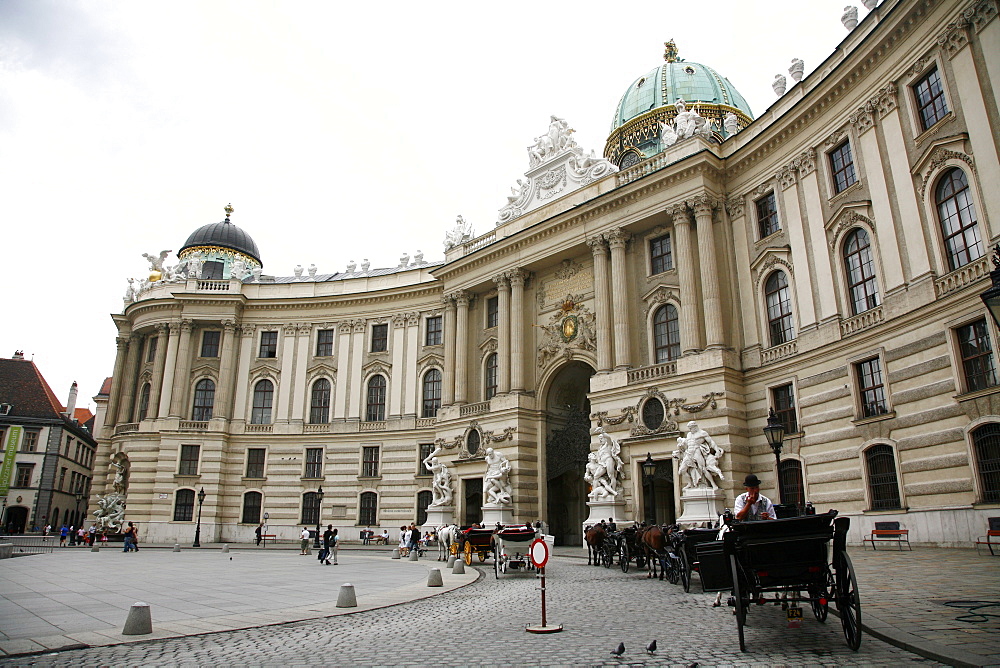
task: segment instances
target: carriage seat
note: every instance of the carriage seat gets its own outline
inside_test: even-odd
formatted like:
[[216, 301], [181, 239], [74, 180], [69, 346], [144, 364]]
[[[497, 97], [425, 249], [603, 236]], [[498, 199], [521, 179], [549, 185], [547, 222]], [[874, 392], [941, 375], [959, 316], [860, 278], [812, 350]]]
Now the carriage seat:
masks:
[[863, 543], [871, 543], [873, 550], [877, 550], [876, 543], [881, 542], [895, 542], [901, 552], [904, 542], [908, 549], [912, 550], [908, 537], [908, 530], [900, 528], [900, 523], [897, 521], [889, 522], [875, 522], [875, 527], [867, 537], [863, 538]]
[[986, 536], [980, 536], [975, 543], [976, 548], [978, 553], [981, 545], [986, 545], [990, 552], [991, 556], [995, 555], [994, 546], [1000, 551], [1000, 517], [989, 517], [988, 520], [988, 530]]

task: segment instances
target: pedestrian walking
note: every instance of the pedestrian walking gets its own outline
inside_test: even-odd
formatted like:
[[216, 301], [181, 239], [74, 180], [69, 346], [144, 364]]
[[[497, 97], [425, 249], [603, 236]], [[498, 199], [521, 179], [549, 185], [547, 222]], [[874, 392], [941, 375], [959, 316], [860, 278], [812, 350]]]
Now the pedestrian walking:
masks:
[[96, 535], [96, 527], [92, 524], [89, 528], [89, 544], [92, 548], [94, 546]]
[[60, 547], [65, 547], [69, 531], [65, 524], [60, 529]]
[[128, 526], [123, 534], [123, 541], [124, 543], [123, 552], [128, 553], [133, 549], [133, 543], [135, 532], [133, 522], [128, 522]]
[[332, 539], [335, 533], [331, 524], [327, 528], [323, 535], [323, 548], [319, 556], [320, 562], [330, 566], [330, 560], [329, 560], [332, 542]]
[[77, 545], [85, 545], [87, 541], [86, 540], [86, 530], [82, 525], [77, 531]]
[[408, 529], [405, 525], [400, 527], [399, 546], [400, 556], [406, 557], [408, 553], [407, 545], [408, 541]]
[[255, 531], [256, 541], [256, 546], [260, 546], [262, 540], [263, 530], [263, 523], [260, 523], [257, 527]]
[[308, 554], [310, 535], [309, 529], [304, 527], [300, 535], [300, 555], [306, 555]]
[[329, 559], [332, 553], [333, 561], [333, 565], [338, 565], [339, 540], [338, 529], [333, 529], [329, 550], [326, 563], [329, 564]]

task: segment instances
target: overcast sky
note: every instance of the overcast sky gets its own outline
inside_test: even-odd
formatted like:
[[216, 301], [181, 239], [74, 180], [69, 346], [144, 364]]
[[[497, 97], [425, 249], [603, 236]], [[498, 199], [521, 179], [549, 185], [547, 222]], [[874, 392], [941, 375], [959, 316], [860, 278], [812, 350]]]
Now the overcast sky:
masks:
[[80, 383], [80, 406], [87, 406], [114, 364], [116, 330], [108, 314], [121, 311], [128, 278], [149, 275], [142, 254], [179, 249], [193, 229], [222, 219], [228, 201], [236, 208], [232, 220], [256, 239], [267, 274], [291, 275], [294, 265], [315, 263], [321, 273], [343, 271], [348, 261], [369, 258], [373, 267], [396, 266], [402, 253], [423, 250], [427, 260], [443, 259], [443, 235], [461, 213], [480, 235], [491, 229], [511, 187], [528, 167], [526, 150], [554, 113], [568, 120], [581, 147], [602, 152], [616, 106], [627, 85], [662, 62], [663, 42], [675, 38], [681, 58], [711, 66], [732, 82], [758, 116], [776, 100], [770, 82], [798, 56], [809, 74], [848, 35], [840, 20], [845, 0], [778, 2], [452, 2], [142, 1], [0, 0], [0, 280], [3, 286], [0, 357], [24, 349], [64, 403], [72, 380]]

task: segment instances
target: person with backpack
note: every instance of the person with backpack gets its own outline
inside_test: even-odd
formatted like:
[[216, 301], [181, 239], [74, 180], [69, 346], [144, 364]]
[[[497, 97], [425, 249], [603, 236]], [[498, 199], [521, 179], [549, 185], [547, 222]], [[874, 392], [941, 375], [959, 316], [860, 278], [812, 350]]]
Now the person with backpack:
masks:
[[128, 522], [128, 526], [123, 534], [124, 546], [123, 552], [128, 553], [133, 549], [133, 542], [135, 534], [135, 529], [132, 522]]

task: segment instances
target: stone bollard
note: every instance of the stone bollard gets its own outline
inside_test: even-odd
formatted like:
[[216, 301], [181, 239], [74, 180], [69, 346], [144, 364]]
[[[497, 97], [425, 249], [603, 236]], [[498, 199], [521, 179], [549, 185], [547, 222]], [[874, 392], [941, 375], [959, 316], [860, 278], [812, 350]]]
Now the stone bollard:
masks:
[[447, 561], [446, 567], [451, 570], [454, 566], [456, 561], [456, 557], [454, 555], [450, 555]]
[[392, 552], [391, 558], [394, 559], [400, 559], [400, 552], [398, 548], [394, 548]]
[[336, 607], [340, 608], [353, 607], [357, 607], [357, 603], [355, 591], [353, 585], [349, 583], [344, 583], [340, 588]]
[[229, 546], [228, 544], [224, 544], [222, 547], [222, 551], [223, 553], [227, 553], [231, 550], [229, 550]]
[[149, 604], [142, 602], [135, 602], [130, 609], [121, 635], [137, 635], [152, 634], [151, 616]]
[[463, 560], [456, 560], [453, 567], [452, 574], [465, 574], [465, 564]]
[[432, 568], [429, 572], [427, 582], [427, 587], [443, 587], [443, 581], [440, 569], [438, 568]]
[[410, 553], [408, 560], [411, 561], [418, 561], [419, 557], [418, 551], [416, 549], [412, 549]]
[[181, 552], [181, 549], [179, 544], [175, 544], [172, 549], [172, 552]]
[[99, 552], [100, 550], [99, 546], [95, 544], [91, 546], [91, 552]]

